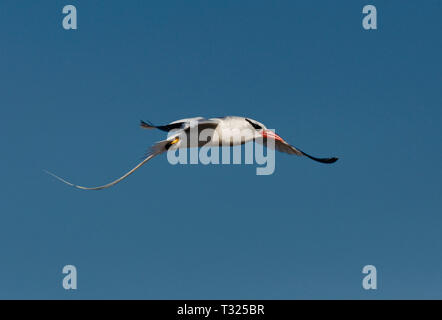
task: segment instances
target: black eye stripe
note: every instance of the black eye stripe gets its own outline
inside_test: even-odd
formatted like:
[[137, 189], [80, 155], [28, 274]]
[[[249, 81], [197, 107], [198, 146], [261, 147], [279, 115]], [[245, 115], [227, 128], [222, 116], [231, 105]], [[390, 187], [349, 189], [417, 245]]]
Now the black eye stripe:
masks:
[[262, 127], [254, 123], [248, 119], [246, 118], [245, 120], [251, 124], [254, 128], [254, 129], [258, 130], [262, 129]]

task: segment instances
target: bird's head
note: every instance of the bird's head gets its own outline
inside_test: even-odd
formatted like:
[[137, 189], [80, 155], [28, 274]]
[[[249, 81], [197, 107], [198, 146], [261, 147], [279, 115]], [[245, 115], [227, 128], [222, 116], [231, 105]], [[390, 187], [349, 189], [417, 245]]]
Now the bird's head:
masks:
[[256, 133], [255, 138], [267, 138], [281, 141], [285, 141], [273, 131], [272, 130], [268, 130], [265, 125], [257, 121], [252, 119], [247, 118], [245, 119], [249, 124], [249, 126], [253, 128], [253, 129]]

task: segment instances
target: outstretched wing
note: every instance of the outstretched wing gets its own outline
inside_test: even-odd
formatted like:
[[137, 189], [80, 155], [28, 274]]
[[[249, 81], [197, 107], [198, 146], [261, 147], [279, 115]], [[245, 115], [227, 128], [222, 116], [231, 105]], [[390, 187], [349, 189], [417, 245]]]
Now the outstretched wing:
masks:
[[150, 152], [146, 156], [146, 158], [142, 160], [139, 164], [125, 174], [119, 178], [107, 184], [101, 186], [93, 187], [86, 187], [74, 184], [44, 169], [45, 172], [59, 180], [64, 183], [73, 187], [84, 190], [101, 190], [112, 186], [120, 182], [126, 178], [133, 173], [147, 162], [156, 156], [166, 151], [166, 146], [171, 142], [167, 140], [159, 142], [150, 148]]
[[197, 122], [202, 121], [205, 119], [202, 117], [195, 117], [193, 118], [189, 118], [177, 120], [166, 125], [162, 125], [158, 126], [154, 125], [150, 122], [141, 120], [139, 125], [143, 128], [148, 129], [156, 129], [154, 128], [167, 132], [171, 132], [169, 131], [176, 130], [185, 129], [189, 127], [192, 122]]
[[[339, 159], [335, 157], [325, 158], [319, 158], [312, 156], [293, 146], [283, 140], [274, 140], [275, 142], [275, 149], [280, 152], [283, 152], [289, 154], [293, 154], [299, 156], [305, 156], [317, 162], [330, 164], [335, 162]], [[267, 142], [267, 138], [264, 138], [257, 142], [263, 143], [266, 147], [268, 145]]]

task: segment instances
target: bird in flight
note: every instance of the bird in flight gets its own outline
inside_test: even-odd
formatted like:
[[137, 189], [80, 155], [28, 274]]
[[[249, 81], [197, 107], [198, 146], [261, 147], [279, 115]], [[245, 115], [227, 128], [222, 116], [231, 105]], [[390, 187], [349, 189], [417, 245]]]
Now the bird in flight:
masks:
[[[284, 140], [273, 131], [268, 129], [261, 123], [255, 120], [248, 118], [233, 116], [226, 116], [228, 117], [206, 119], [201, 117], [189, 118], [178, 120], [170, 123], [166, 125], [156, 126], [149, 122], [141, 121], [140, 126], [145, 129], [158, 129], [169, 133], [168, 138], [158, 142], [151, 147], [143, 160], [131, 170], [119, 178], [105, 185], [94, 187], [86, 187], [74, 184], [50, 172], [45, 170], [45, 172], [66, 184], [79, 189], [86, 190], [99, 190], [108, 188], [118, 183], [126, 178], [154, 157], [168, 151], [181, 148], [199, 147], [206, 146], [231, 146], [240, 145], [250, 141], [256, 141], [267, 146], [267, 140], [273, 140], [271, 145], [278, 151], [299, 156], [304, 156], [321, 163], [330, 164], [335, 162], [339, 159], [335, 157], [327, 158], [317, 158], [310, 155], [291, 145]], [[195, 130], [198, 136], [204, 129], [209, 131], [208, 141], [191, 140], [191, 135], [192, 129]]]

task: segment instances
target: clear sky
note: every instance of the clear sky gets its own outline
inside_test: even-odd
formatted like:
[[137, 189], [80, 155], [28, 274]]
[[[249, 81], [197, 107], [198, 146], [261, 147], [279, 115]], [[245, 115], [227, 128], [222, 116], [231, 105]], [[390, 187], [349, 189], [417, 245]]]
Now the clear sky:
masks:
[[[0, 5], [0, 103], [1, 109], [0, 298], [224, 299], [383, 298], [442, 298], [442, 206], [441, 199], [442, 39], [441, 0], [415, 1], [155, 1], [25, 1], [1, 0]], [[284, 154], [277, 154], [275, 174], [268, 176], [256, 176], [256, 165], [169, 165], [165, 156], [156, 158], [119, 185], [100, 192], [76, 191], [42, 172], [45, 168], [82, 185], [106, 184], [134, 166], [151, 144], [164, 138], [164, 133], [139, 129], [140, 118], [161, 124], [185, 117], [247, 116], [264, 123], [292, 144], [316, 156], [339, 156], [341, 160], [330, 166]], [[378, 11], [378, 30], [367, 31], [362, 28], [362, 6], [374, 3]], [[378, 268], [378, 290], [367, 291], [362, 288], [362, 267], [370, 263]], [[78, 9], [78, 29], [67, 31], [62, 28], [62, 8], [71, 3]], [[64, 291], [62, 268], [69, 263], [78, 269], [78, 290]]]

